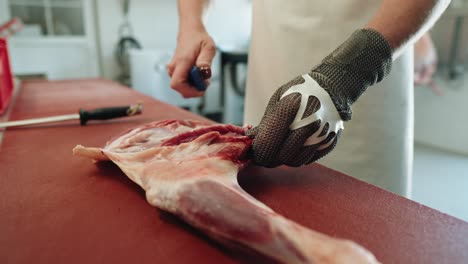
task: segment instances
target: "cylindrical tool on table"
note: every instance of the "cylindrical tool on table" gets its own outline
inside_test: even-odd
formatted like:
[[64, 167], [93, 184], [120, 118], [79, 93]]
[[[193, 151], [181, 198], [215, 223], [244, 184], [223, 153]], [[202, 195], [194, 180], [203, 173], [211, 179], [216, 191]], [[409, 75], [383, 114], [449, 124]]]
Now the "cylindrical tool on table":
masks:
[[23, 120], [12, 121], [4, 122], [0, 122], [0, 128], [3, 128], [15, 126], [22, 126], [45, 123], [57, 122], [69, 120], [80, 120], [80, 125], [85, 125], [90, 120], [103, 120], [140, 114], [144, 106], [140, 103], [132, 105], [128, 106], [118, 107], [100, 108], [92, 110], [88, 110], [80, 109], [78, 114], [72, 114], [56, 116], [38, 118]]

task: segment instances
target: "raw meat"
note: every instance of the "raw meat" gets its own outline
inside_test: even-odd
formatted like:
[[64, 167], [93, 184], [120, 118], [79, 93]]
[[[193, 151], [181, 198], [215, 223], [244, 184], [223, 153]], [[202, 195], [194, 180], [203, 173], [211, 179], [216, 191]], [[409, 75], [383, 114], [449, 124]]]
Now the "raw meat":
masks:
[[197, 121], [182, 121], [170, 120], [151, 123], [128, 131], [111, 141], [103, 148], [89, 148], [78, 145], [73, 150], [74, 154], [91, 158], [95, 160], [111, 160], [118, 165], [129, 178], [145, 190], [147, 201], [152, 205], [177, 215], [192, 225], [202, 230], [214, 239], [223, 242], [229, 242], [249, 248], [281, 263], [378, 263], [372, 254], [354, 242], [333, 238], [309, 229], [282, 217], [241, 189], [237, 182], [237, 172], [249, 162], [245, 157], [252, 141], [244, 134], [244, 128], [228, 125], [210, 125]]

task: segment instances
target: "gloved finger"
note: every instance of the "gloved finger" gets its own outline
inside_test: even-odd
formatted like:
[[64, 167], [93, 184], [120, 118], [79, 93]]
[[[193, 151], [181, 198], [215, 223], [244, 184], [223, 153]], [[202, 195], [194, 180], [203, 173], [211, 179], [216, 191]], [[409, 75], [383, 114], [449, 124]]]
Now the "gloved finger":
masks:
[[[285, 164], [292, 167], [296, 167], [301, 166], [308, 163], [312, 156], [313, 157], [323, 141], [320, 141], [315, 144], [311, 145], [306, 145], [302, 144], [293, 157], [288, 160]], [[322, 137], [328, 133], [329, 126], [327, 122], [321, 131], [317, 131], [319, 132], [318, 137]], [[316, 131], [321, 128], [320, 127], [316, 129]], [[308, 137], [303, 141], [305, 141], [310, 137]]]
[[332, 140], [332, 142], [328, 147], [321, 149], [319, 147], [315, 153], [306, 163], [307, 164], [314, 162], [322, 158], [330, 153], [335, 147], [341, 135], [342, 131], [341, 129], [335, 134], [334, 132], [330, 133], [326, 140], [321, 144], [323, 146]]
[[[283, 148], [278, 157], [279, 162], [286, 165], [293, 167], [298, 167], [304, 165], [315, 153], [318, 147], [318, 144], [309, 146], [304, 146], [304, 141], [308, 139], [305, 136], [305, 139], [301, 140], [302, 144], [295, 145], [295, 148]], [[320, 121], [316, 121], [308, 126], [311, 131], [315, 130], [313, 133], [318, 129], [320, 125]], [[293, 135], [292, 137], [288, 137], [288, 139], [295, 137]], [[285, 146], [289, 146], [288, 145], [285, 141]]]
[[257, 130], [257, 133], [253, 141], [252, 147], [253, 159], [254, 163], [267, 167], [273, 167], [279, 164], [273, 164], [276, 158], [276, 156], [288, 134], [290, 125], [294, 119], [300, 105], [301, 96], [298, 94], [290, 94], [278, 102], [274, 105], [271, 105], [270, 110], [264, 116]]
[[302, 76], [297, 76], [297, 77], [287, 83], [283, 85], [275, 91], [275, 92], [270, 99], [268, 104], [265, 110], [264, 115], [266, 115], [270, 112], [272, 111], [272, 110], [281, 99], [282, 95], [292, 86], [304, 83], [304, 80]]
[[[303, 127], [289, 131], [288, 135], [281, 148], [277, 156], [278, 162], [288, 165], [296, 162], [296, 157], [299, 150], [303, 148], [305, 142], [309, 137], [317, 132], [317, 136], [321, 136], [318, 131], [320, 128], [321, 120], [316, 121]], [[308, 100], [307, 106], [303, 115], [302, 118], [303, 119], [308, 117], [317, 111], [320, 107], [320, 101], [315, 97], [309, 97]]]
[[291, 167], [299, 167], [309, 163], [308, 162], [315, 154], [317, 150], [318, 146], [319, 145], [313, 145], [311, 146], [302, 146], [300, 150], [299, 149], [295, 157], [294, 158], [289, 160], [285, 163], [284, 164]]

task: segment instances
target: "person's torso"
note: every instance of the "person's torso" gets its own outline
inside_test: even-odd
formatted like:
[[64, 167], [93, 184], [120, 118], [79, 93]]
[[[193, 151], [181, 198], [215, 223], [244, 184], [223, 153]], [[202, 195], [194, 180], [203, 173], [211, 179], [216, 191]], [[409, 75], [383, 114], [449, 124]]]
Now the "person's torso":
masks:
[[245, 115], [245, 123], [254, 124], [258, 123], [270, 97], [278, 87], [296, 76], [307, 72], [349, 37], [353, 31], [365, 26], [377, 9], [381, 1], [363, 0], [301, 0], [291, 1], [269, 0], [253, 0], [252, 35], [249, 56], [249, 67]]
[[[352, 32], [365, 26], [377, 9], [381, 1], [349, 0], [303, 0], [291, 1], [269, 0], [253, 0], [253, 23], [249, 59], [249, 66], [245, 104], [244, 123], [256, 126], [260, 121], [270, 98], [277, 88], [297, 76], [308, 72], [350, 36]], [[412, 140], [413, 82], [413, 65], [412, 49], [410, 46], [393, 64], [391, 73], [381, 82], [369, 88], [352, 107], [353, 119], [346, 123], [338, 145], [328, 156], [320, 160], [321, 164], [402, 195], [409, 196], [411, 183]]]

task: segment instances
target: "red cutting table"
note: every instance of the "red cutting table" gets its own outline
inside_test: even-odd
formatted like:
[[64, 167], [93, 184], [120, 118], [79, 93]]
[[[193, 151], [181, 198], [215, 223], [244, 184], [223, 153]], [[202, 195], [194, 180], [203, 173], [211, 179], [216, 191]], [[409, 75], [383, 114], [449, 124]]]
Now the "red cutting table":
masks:
[[[0, 263], [240, 263], [259, 263], [253, 257], [221, 247], [176, 218], [147, 204], [142, 190], [130, 181], [115, 165], [108, 163], [97, 166], [86, 159], [72, 156], [72, 148], [77, 144], [88, 146], [101, 146], [112, 136], [128, 128], [147, 122], [164, 119], [203, 119], [198, 116], [152, 99], [130, 89], [106, 80], [82, 80], [57, 82], [30, 82], [24, 83], [14, 103], [10, 120], [38, 117], [76, 112], [79, 107], [90, 108], [129, 104], [142, 101], [145, 108], [141, 116], [90, 124], [82, 127], [75, 122], [7, 129], [0, 147]], [[330, 235], [354, 240], [368, 248], [384, 263], [468, 263], [468, 223], [318, 165], [298, 169], [281, 167], [276, 169], [248, 168], [240, 176], [241, 185], [251, 194], [281, 214], [308, 227]]]

